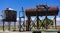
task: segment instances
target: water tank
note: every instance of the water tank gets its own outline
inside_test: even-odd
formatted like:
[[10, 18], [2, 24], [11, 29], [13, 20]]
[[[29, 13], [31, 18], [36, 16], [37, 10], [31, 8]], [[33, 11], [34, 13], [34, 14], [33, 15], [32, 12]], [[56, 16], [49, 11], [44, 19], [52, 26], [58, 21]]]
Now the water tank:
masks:
[[6, 8], [6, 10], [3, 10], [2, 15], [2, 20], [8, 22], [16, 22], [17, 12], [14, 10], [10, 8]]

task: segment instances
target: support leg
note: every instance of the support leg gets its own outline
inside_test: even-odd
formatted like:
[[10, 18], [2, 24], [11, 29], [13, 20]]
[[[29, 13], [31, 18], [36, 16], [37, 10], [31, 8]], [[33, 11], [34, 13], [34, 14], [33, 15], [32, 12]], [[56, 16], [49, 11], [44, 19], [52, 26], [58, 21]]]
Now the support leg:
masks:
[[21, 18], [19, 18], [19, 31], [21, 31]]
[[39, 29], [39, 16], [37, 16], [37, 29]]
[[11, 22], [8, 22], [8, 28], [9, 26], [8, 30], [10, 31], [10, 26]]
[[56, 24], [56, 15], [55, 18], [55, 29], [57, 29]]
[[5, 22], [3, 20], [3, 31], [5, 31], [4, 26]]
[[16, 31], [16, 22], [14, 22], [14, 30], [12, 31]]
[[28, 21], [26, 23], [26, 31], [30, 31], [30, 16], [28, 16]]

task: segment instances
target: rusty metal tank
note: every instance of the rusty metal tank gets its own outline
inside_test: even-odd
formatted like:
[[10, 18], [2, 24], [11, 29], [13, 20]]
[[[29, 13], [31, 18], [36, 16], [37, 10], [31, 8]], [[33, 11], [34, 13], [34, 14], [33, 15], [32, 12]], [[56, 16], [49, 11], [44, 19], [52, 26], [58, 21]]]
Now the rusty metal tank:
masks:
[[45, 15], [50, 16], [58, 15], [59, 10], [58, 6], [49, 6], [43, 5], [39, 5], [34, 8], [28, 8], [24, 11], [26, 11], [26, 16], [36, 16], [36, 12], [38, 16], [47, 16]]

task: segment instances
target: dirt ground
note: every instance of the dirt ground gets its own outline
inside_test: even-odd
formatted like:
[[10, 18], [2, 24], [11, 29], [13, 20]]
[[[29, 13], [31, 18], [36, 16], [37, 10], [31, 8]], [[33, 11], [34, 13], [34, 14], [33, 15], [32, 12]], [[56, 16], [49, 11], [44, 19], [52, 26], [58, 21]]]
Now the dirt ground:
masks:
[[[31, 32], [0, 32], [1, 33], [33, 33]], [[41, 32], [44, 33], [58, 33], [56, 32]]]

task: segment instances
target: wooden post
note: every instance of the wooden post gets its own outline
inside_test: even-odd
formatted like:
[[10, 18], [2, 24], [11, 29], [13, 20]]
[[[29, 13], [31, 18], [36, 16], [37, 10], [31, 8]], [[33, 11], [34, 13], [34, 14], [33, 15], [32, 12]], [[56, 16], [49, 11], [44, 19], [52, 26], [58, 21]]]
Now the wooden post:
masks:
[[37, 6], [36, 12], [37, 24], [37, 29], [39, 29], [39, 19], [38, 12], [38, 8]]
[[[45, 26], [47, 30], [47, 20], [46, 21], [46, 25]], [[47, 18], [47, 14], [45, 18], [47, 19]]]
[[8, 28], [9, 26], [8, 30], [10, 31], [10, 26], [11, 22], [8, 22]]
[[19, 16], [19, 31], [21, 31], [21, 18]]
[[16, 22], [14, 22], [14, 31], [16, 31]]
[[26, 23], [26, 31], [29, 31], [30, 29], [30, 18], [32, 17], [28, 16], [26, 17], [28, 17], [28, 21]]
[[4, 27], [5, 28], [4, 26], [5, 22], [3, 20], [3, 31], [5, 31]]
[[39, 16], [37, 16], [37, 29], [39, 29]]
[[57, 29], [56, 24], [56, 14], [55, 17], [55, 29]]

